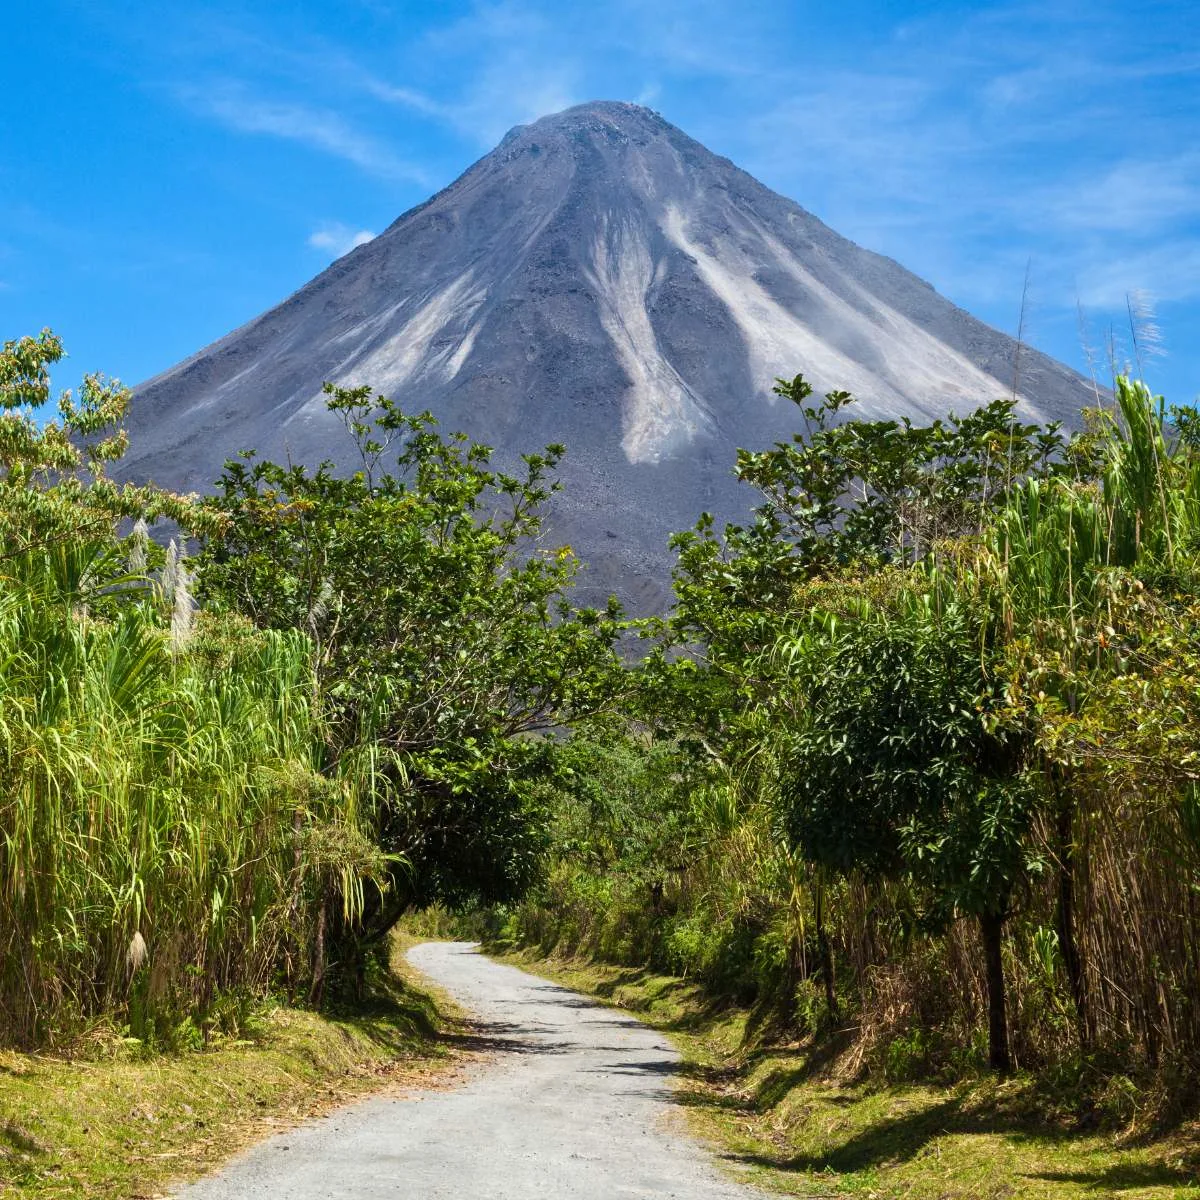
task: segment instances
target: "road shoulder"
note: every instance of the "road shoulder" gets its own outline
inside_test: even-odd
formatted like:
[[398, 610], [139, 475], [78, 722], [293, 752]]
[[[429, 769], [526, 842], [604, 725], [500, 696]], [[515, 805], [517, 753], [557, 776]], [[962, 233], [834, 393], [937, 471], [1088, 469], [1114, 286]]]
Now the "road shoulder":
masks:
[[889, 1084], [856, 1079], [839, 1063], [819, 1060], [804, 1043], [771, 1042], [747, 1036], [752, 1013], [714, 999], [692, 982], [646, 971], [524, 951], [490, 955], [633, 1015], [667, 1035], [684, 1056], [675, 1095], [693, 1130], [736, 1178], [762, 1189], [805, 1198], [859, 1196], [879, 1200], [977, 1200], [981, 1195], [1029, 1200], [1077, 1200], [1098, 1195], [1120, 1195], [1126, 1200], [1200, 1200], [1200, 1128], [1193, 1125], [1156, 1138], [1079, 1128], [1045, 1110], [1030, 1079], [977, 1078], [953, 1084]]
[[0, 1053], [0, 1197], [126, 1200], [164, 1195], [169, 1187], [209, 1173], [238, 1152], [282, 1130], [368, 1095], [455, 1086], [480, 1054], [466, 1014], [403, 961], [411, 939], [394, 947], [393, 966], [399, 985], [378, 997], [366, 1011], [335, 1017], [280, 1006], [259, 1012], [243, 1039], [224, 1041], [201, 1051], [151, 1055], [103, 1030], [63, 1055]]

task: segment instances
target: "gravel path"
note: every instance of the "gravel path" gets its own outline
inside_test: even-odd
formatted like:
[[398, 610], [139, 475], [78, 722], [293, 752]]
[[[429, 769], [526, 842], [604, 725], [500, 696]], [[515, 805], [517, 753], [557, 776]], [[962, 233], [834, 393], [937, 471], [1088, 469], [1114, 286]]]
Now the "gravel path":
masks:
[[176, 1194], [187, 1200], [235, 1200], [266, 1196], [298, 1200], [333, 1198], [402, 1197], [412, 1200], [612, 1200], [619, 1197], [677, 1197], [688, 1200], [751, 1200], [759, 1194], [724, 1177], [687, 1133], [669, 1095], [679, 1056], [663, 1037], [637, 1021], [516, 968], [493, 963], [465, 943], [423, 943], [409, 952], [410, 961], [476, 1015], [484, 1033], [504, 1045], [496, 1059], [476, 1068], [460, 1089], [368, 1099], [269, 1139], [207, 1179]]

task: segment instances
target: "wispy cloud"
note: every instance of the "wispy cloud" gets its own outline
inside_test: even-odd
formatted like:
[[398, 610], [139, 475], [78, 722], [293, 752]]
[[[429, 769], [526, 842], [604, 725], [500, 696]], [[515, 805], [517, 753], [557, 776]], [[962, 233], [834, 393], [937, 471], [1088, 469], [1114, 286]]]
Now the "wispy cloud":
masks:
[[641, 89], [634, 98], [634, 103], [650, 107], [654, 105], [662, 94], [662, 88], [660, 84], [656, 82], [647, 82]]
[[1091, 178], [1074, 178], [1041, 191], [1030, 208], [1040, 219], [1048, 219], [1064, 230], [1083, 232], [1110, 232], [1149, 236], [1158, 235], [1182, 219], [1190, 219], [1200, 212], [1200, 153], [1189, 150], [1171, 158], [1125, 159]]
[[1129, 294], [1146, 291], [1162, 304], [1192, 299], [1200, 294], [1200, 238], [1191, 238], [1163, 245], [1134, 249], [1105, 260], [1097, 260], [1085, 266], [1078, 276], [1078, 292], [1083, 303], [1096, 308], [1121, 311]]
[[422, 115], [444, 119], [452, 116], [452, 108], [435, 100], [417, 89], [392, 84], [363, 71], [359, 66], [347, 64], [363, 90], [374, 98], [389, 104], [401, 106]]
[[410, 88], [394, 87], [371, 77], [360, 78], [360, 85], [377, 99], [415, 111], [452, 127], [456, 133], [482, 148], [490, 148], [512, 127], [571, 106], [583, 98], [568, 72], [561, 68], [538, 72], [517, 69], [509, 65], [491, 64], [480, 71], [465, 94], [455, 102], [441, 103]]
[[205, 86], [191, 85], [176, 89], [178, 98], [196, 113], [208, 117], [237, 132], [270, 136], [302, 144], [346, 161], [373, 175], [428, 184], [428, 175], [422, 168], [399, 157], [388, 144], [353, 127], [336, 111], [287, 101], [261, 98], [239, 82], [219, 81]]
[[787, 98], [764, 103], [761, 116], [744, 124], [745, 165], [855, 239], [895, 256], [971, 307], [1018, 295], [1024, 262], [1032, 257], [1046, 309], [1067, 312], [1080, 292], [1088, 303], [1120, 306], [1127, 290], [1149, 286], [1163, 299], [1200, 297], [1200, 273], [1192, 269], [1191, 247], [1200, 241], [1200, 153], [1179, 144], [1178, 127], [1187, 105], [1200, 120], [1200, 91], [1159, 91], [1196, 71], [1195, 55], [1177, 52], [1169, 28], [1145, 23], [1134, 39], [1120, 10], [1101, 4], [1081, 15], [1077, 5], [1053, 1], [1034, 7], [1016, 0], [952, 21], [936, 13], [882, 32], [874, 51], [849, 64], [829, 63], [797, 92], [776, 76], [770, 87]]
[[[579, 86], [589, 58], [574, 31], [529, 3], [478, 3], [450, 22], [428, 26], [418, 40], [390, 54], [368, 54], [322, 35], [296, 33], [288, 42], [268, 35], [253, 19], [219, 21], [208, 35], [219, 43], [222, 60], [233, 63], [239, 78], [254, 78], [258, 84], [252, 122], [236, 110], [246, 101], [245, 90], [224, 82], [211, 101], [203, 93], [210, 89], [190, 87], [183, 93], [189, 104], [246, 131], [291, 136], [285, 129], [297, 129], [297, 139], [343, 146], [342, 156], [361, 165], [387, 158], [387, 142], [363, 133], [342, 115], [353, 110], [367, 127], [379, 119], [378, 104], [439, 123], [478, 147], [493, 145], [509, 128], [589, 98]], [[184, 46], [177, 52], [206, 65], [212, 59], [199, 28], [188, 26], [193, 38], [201, 38], [199, 48]], [[324, 95], [326, 106], [316, 110], [309, 96]], [[302, 104], [283, 98], [299, 93], [307, 98]], [[412, 171], [394, 170], [390, 173], [412, 178]], [[362, 103], [364, 98], [377, 106], [374, 112]], [[321, 118], [312, 134], [313, 117]]]
[[361, 72], [356, 72], [358, 85], [376, 99], [414, 111], [452, 127], [456, 133], [481, 147], [493, 146], [509, 128], [565, 108], [588, 98], [580, 89], [578, 71], [572, 62], [540, 62], [528, 55], [529, 47], [500, 46], [469, 74], [469, 82], [453, 100], [439, 102], [423, 92], [407, 86], [396, 86]]
[[373, 240], [376, 235], [368, 230], [355, 230], [351, 227], [340, 222], [328, 222], [317, 229], [308, 237], [308, 246], [329, 254], [334, 258], [339, 258], [356, 248]]

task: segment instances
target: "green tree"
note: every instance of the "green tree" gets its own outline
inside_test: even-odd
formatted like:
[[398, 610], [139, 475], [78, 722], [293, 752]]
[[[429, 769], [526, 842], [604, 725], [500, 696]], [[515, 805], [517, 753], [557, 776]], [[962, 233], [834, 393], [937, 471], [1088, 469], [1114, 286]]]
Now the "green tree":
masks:
[[210, 507], [224, 531], [205, 546], [199, 578], [207, 595], [266, 629], [305, 629], [314, 641], [314, 672], [326, 719], [325, 772], [350, 779], [393, 866], [387, 891], [367, 904], [359, 930], [341, 933], [358, 947], [386, 932], [409, 904], [497, 901], [517, 896], [536, 877], [545, 841], [545, 819], [530, 785], [546, 768], [547, 734], [608, 705], [624, 683], [614, 646], [623, 626], [619, 608], [573, 610], [564, 597], [576, 569], [570, 550], [540, 548], [541, 509], [556, 487], [551, 478], [562, 448], [526, 455], [518, 475], [492, 469], [490, 450], [458, 434], [443, 438], [429, 414], [409, 416], [369, 389], [327, 388], [330, 409], [342, 417], [361, 452], [362, 468], [339, 477], [328, 463], [311, 470], [245, 459], [229, 464]]
[[810, 385], [799, 375], [775, 389], [799, 407], [805, 428], [790, 441], [763, 452], [739, 452], [737, 473], [765, 497], [752, 523], [717, 532], [709, 517], [677, 538], [676, 607], [669, 632], [675, 646], [688, 651], [670, 667], [680, 728], [690, 725], [738, 775], [768, 747], [779, 768], [776, 805], [793, 844], [824, 879], [830, 871], [915, 880], [928, 898], [927, 918], [943, 923], [959, 912], [978, 917], [985, 944], [993, 1063], [1009, 1063], [1000, 942], [1026, 859], [1024, 843], [1034, 805], [1024, 770], [1025, 742], [1017, 715], [1006, 708], [1002, 727], [992, 652], [998, 636], [970, 563], [955, 547], [979, 542], [1022, 479], [1054, 480], [1097, 470], [1091, 443], [1016, 420], [1011, 399], [929, 424], [845, 419], [851, 396], [837, 391], [810, 405]]
[[190, 527], [203, 518], [189, 501], [158, 489], [116, 484], [106, 476], [106, 467], [124, 454], [128, 440], [120, 426], [129, 406], [129, 390], [94, 373], [85, 377], [78, 398], [63, 392], [57, 403], [58, 419], [41, 422], [36, 415], [51, 399], [50, 367], [64, 356], [62, 341], [46, 329], [40, 335], [6, 342], [0, 350], [0, 562], [38, 548], [111, 537], [116, 520], [168, 517]]
[[1002, 1072], [1011, 1068], [1002, 959], [1002, 932], [1032, 861], [1027, 845], [1036, 794], [1025, 772], [1030, 740], [1026, 731], [1011, 724], [1002, 688], [987, 667], [987, 647], [980, 641], [986, 627], [969, 603], [947, 595], [944, 584], [936, 589], [900, 593], [886, 609], [863, 603], [840, 615], [821, 612], [809, 617], [804, 634], [780, 645], [805, 699], [804, 713], [789, 740], [780, 797], [783, 817], [795, 845], [811, 861], [841, 872], [910, 879], [926, 899], [924, 923], [939, 929], [963, 913], [979, 920], [988, 993], [990, 1063]]

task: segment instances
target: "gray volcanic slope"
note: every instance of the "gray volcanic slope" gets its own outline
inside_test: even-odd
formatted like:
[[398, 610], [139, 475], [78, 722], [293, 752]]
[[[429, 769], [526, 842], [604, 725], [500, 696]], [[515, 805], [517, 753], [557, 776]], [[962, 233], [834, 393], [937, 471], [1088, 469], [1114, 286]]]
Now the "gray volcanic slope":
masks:
[[[774, 377], [803, 372], [818, 389], [845, 388], [861, 398], [860, 414], [923, 417], [967, 409], [1011, 391], [1015, 343], [955, 306], [893, 261], [860, 248], [643, 107], [596, 101], [517, 128], [455, 183], [334, 264], [280, 305], [137, 389], [130, 421], [133, 451], [123, 470], [131, 478], [202, 490], [218, 477], [224, 459], [249, 446], [276, 460], [355, 462], [341, 425], [323, 407], [322, 382], [369, 383], [411, 412], [431, 408], [446, 429], [460, 429], [496, 447], [501, 464], [551, 441], [565, 443], [564, 492], [554, 500], [549, 537], [572, 545], [589, 565], [588, 595], [615, 590], [635, 609], [658, 607], [666, 598], [671, 558], [665, 539], [707, 508], [720, 519], [743, 519], [756, 495], [730, 475], [736, 447], [761, 448], [793, 434], [796, 410], [769, 393]], [[1020, 385], [1026, 415], [1071, 422], [1089, 397], [1083, 378], [1042, 354], [1021, 353]]]

